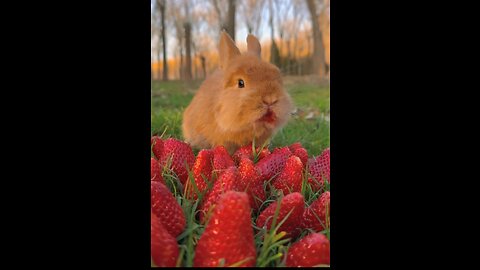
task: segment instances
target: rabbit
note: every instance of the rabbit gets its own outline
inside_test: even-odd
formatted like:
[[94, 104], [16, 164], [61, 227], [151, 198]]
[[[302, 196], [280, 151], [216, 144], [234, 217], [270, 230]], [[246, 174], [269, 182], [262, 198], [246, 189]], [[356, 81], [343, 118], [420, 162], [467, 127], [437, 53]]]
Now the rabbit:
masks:
[[219, 47], [219, 68], [206, 78], [184, 112], [183, 117], [182, 130], [185, 141], [194, 147], [202, 149], [213, 148], [220, 145], [225, 147], [231, 155], [240, 147], [248, 144], [255, 140], [255, 145], [261, 145], [269, 139], [288, 122], [293, 106], [291, 97], [283, 88], [282, 76], [279, 68], [267, 62], [261, 60], [261, 47], [257, 38], [249, 33], [247, 37], [247, 52], [241, 54], [234, 42], [226, 32], [222, 30]]

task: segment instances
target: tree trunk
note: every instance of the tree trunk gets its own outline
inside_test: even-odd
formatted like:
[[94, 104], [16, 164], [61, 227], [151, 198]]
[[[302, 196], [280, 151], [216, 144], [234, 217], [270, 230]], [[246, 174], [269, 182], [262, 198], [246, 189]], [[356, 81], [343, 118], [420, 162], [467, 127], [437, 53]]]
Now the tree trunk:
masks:
[[323, 44], [322, 35], [319, 24], [319, 22], [316, 10], [316, 1], [312, 0], [306, 0], [311, 17], [312, 28], [313, 34], [313, 49], [312, 68], [314, 73], [318, 75], [322, 78], [326, 76], [325, 56], [325, 52]]
[[159, 8], [160, 6], [161, 20], [161, 35], [163, 50], [163, 79], [164, 81], [168, 81], [168, 68], [167, 57], [166, 46], [167, 42], [165, 32], [165, 9], [166, 1], [164, 0], [158, 0]]
[[157, 69], [158, 67], [157, 74], [157, 80], [160, 80], [161, 78], [162, 70], [161, 72], [160, 66], [161, 56], [160, 58], [161, 50], [160, 46], [158, 46], [157, 51]]
[[325, 0], [327, 1], [324, 1], [324, 5], [321, 11], [320, 10], [319, 20], [321, 28], [322, 36], [325, 52], [325, 54], [326, 76], [329, 77], [330, 57], [330, 21], [329, 17], [327, 13], [327, 8], [329, 8], [329, 0]]
[[218, 17], [219, 27], [219, 34], [221, 30], [222, 31], [225, 26], [223, 21], [221, 11], [218, 4], [217, 0], [212, 0], [213, 5], [215, 10]]
[[206, 76], [206, 65], [205, 61], [207, 60], [205, 58], [202, 54], [200, 57], [201, 63], [203, 73], [203, 77], [205, 80]]
[[226, 26], [227, 28], [227, 32], [231, 37], [234, 42], [235, 40], [235, 20], [236, 0], [228, 0], [228, 13]]
[[185, 79], [188, 80], [192, 80], [192, 68], [191, 49], [191, 26], [190, 22], [186, 22], [184, 25], [185, 31], [185, 42], [186, 54], [185, 73]]
[[273, 22], [274, 20], [272, 0], [269, 1], [270, 17], [269, 22], [271, 30], [271, 39], [270, 62], [275, 65], [279, 66], [279, 61], [280, 56], [278, 47], [274, 39], [274, 24]]
[[180, 49], [180, 64], [179, 68], [180, 76], [180, 80], [183, 80], [185, 76], [184, 75], [184, 58], [183, 51], [183, 47], [181, 44]]

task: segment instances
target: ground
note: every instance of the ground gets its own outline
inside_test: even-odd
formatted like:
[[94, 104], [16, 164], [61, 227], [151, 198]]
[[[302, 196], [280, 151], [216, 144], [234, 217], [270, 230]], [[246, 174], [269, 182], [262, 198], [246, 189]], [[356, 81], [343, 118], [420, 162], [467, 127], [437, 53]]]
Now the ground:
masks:
[[[301, 142], [303, 146], [307, 149], [309, 156], [317, 156], [326, 148], [330, 146], [330, 89], [328, 85], [319, 83], [308, 77], [286, 77], [284, 81], [285, 83], [285, 88], [291, 96], [297, 109], [295, 114], [286, 126], [273, 137], [269, 148], [272, 149], [276, 147], [289, 145], [295, 142]], [[152, 88], [151, 119], [151, 128], [152, 134], [160, 134], [164, 133], [164, 137], [173, 137], [179, 139], [183, 139], [181, 127], [183, 112], [190, 102], [202, 81], [198, 80], [190, 83], [179, 81], [170, 81], [166, 82], [152, 81]]]

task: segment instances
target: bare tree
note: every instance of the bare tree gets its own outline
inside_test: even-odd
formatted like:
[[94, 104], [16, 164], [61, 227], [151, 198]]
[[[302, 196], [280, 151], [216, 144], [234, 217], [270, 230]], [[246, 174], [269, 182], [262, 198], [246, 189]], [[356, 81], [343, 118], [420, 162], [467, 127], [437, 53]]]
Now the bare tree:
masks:
[[217, 38], [218, 40], [219, 34], [222, 30], [227, 28], [225, 21], [226, 21], [225, 16], [226, 11], [228, 7], [226, 6], [225, 5], [226, 1], [221, 0], [211, 0], [211, 2], [214, 8], [217, 19], [218, 26], [218, 30], [216, 35], [215, 36], [216, 40]]
[[239, 15], [243, 18], [245, 18], [245, 22], [247, 29], [248, 33], [255, 34], [259, 36], [259, 28], [261, 23], [263, 7], [265, 2], [264, 0], [246, 0], [240, 2], [239, 9]]
[[325, 51], [325, 62], [327, 69], [326, 73], [328, 78], [330, 71], [330, 18], [329, 14], [330, 2], [329, 0], [325, 0], [320, 12], [319, 19], [322, 35], [322, 40], [324, 45]]
[[235, 41], [235, 24], [236, 4], [236, 0], [228, 0], [228, 14], [227, 18], [226, 29], [227, 33], [231, 36], [232, 40]]
[[206, 65], [205, 60], [206, 62], [205, 56], [202, 55], [198, 56], [200, 57], [201, 63], [202, 68], [203, 78], [206, 78]]
[[191, 47], [192, 43], [191, 38], [191, 29], [192, 29], [191, 25], [189, 8], [189, 4], [185, 1], [185, 22], [184, 22], [185, 40], [186, 57], [185, 66], [185, 79], [189, 81], [192, 80], [192, 66]]
[[313, 72], [318, 75], [322, 78], [326, 76], [325, 56], [325, 52], [323, 44], [322, 35], [319, 24], [317, 13], [317, 6], [315, 0], [306, 0], [309, 11], [311, 16], [311, 20], [313, 36], [313, 55], [312, 64]]
[[154, 73], [153, 69], [154, 59], [153, 55], [154, 55], [154, 46], [153, 42], [155, 35], [156, 29], [155, 24], [154, 10], [152, 7], [151, 18], [151, 43], [152, 41], [151, 48], [151, 80], [155, 79], [154, 78]]
[[157, 0], [157, 4], [159, 8], [161, 19], [161, 35], [163, 54], [163, 77], [162, 77], [164, 81], [168, 81], [168, 69], [167, 56], [166, 45], [167, 43], [165, 31], [165, 17], [166, 1], [164, 0]]
[[270, 62], [278, 66], [280, 63], [280, 53], [277, 45], [274, 38], [274, 10], [272, 2], [272, 0], [269, 0], [269, 9], [270, 17], [269, 21], [271, 32], [271, 47]]
[[[235, 39], [235, 26], [236, 4], [236, 0], [230, 0], [226, 1], [220, 0], [211, 0], [214, 9], [218, 20], [219, 32], [225, 29], [234, 41]], [[228, 6], [225, 6], [225, 2], [227, 2]]]
[[184, 25], [185, 33], [185, 49], [186, 49], [185, 78], [187, 80], [191, 80], [192, 78], [192, 67], [191, 48], [191, 24], [188, 20]]
[[173, 28], [175, 29], [175, 33], [177, 40], [177, 45], [175, 49], [176, 58], [179, 59], [178, 72], [179, 72], [177, 78], [182, 79], [184, 78], [184, 36], [185, 32], [183, 23], [185, 19], [185, 15], [183, 13], [184, 8], [179, 4], [182, 4], [176, 1], [170, 2], [168, 15], [170, 18], [171, 23], [173, 23]]

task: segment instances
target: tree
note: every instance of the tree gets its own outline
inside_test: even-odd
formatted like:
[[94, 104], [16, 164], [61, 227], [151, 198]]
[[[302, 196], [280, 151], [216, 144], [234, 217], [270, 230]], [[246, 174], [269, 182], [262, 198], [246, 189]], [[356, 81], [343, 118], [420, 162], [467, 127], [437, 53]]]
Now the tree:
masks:
[[312, 66], [313, 72], [318, 75], [322, 78], [325, 77], [326, 73], [325, 56], [325, 52], [323, 44], [322, 35], [320, 28], [319, 21], [317, 14], [317, 8], [315, 0], [306, 0], [309, 11], [311, 16], [311, 20], [313, 36], [313, 55], [312, 62], [313, 60]]
[[167, 57], [166, 46], [167, 42], [165, 32], [165, 13], [166, 1], [164, 0], [157, 0], [157, 4], [159, 8], [161, 17], [161, 37], [163, 49], [163, 77], [162, 77], [164, 81], [168, 81], [168, 68]]
[[184, 24], [185, 38], [186, 60], [185, 67], [185, 79], [188, 80], [192, 80], [192, 66], [191, 47], [192, 43], [191, 38], [191, 22], [189, 18], [190, 16], [189, 8], [189, 4], [185, 1], [185, 20]]
[[205, 60], [206, 62], [205, 56], [202, 55], [198, 56], [200, 57], [201, 63], [202, 68], [203, 78], [206, 78], [206, 65]]
[[184, 25], [185, 33], [185, 44], [186, 52], [185, 75], [185, 79], [188, 80], [192, 80], [192, 67], [191, 48], [191, 23], [187, 20]]
[[325, 0], [320, 12], [319, 19], [320, 24], [321, 28], [323, 44], [324, 44], [325, 54], [325, 62], [327, 69], [326, 73], [328, 78], [330, 71], [329, 72], [330, 63], [330, 18], [329, 14], [330, 2], [329, 0]]
[[246, 25], [248, 33], [253, 34], [260, 36], [259, 29], [262, 18], [262, 14], [263, 8], [265, 1], [263, 0], [244, 0], [246, 1], [241, 1], [239, 7], [240, 17], [245, 19], [244, 21]]
[[269, 0], [269, 9], [270, 17], [269, 22], [271, 30], [271, 47], [270, 62], [275, 65], [279, 66], [280, 64], [280, 54], [279, 49], [275, 41], [274, 36], [274, 11], [272, 3], [272, 0]]
[[[236, 4], [236, 0], [228, 0], [228, 5], [226, 8], [224, 4], [226, 1], [214, 0], [210, 0], [214, 8], [215, 12], [217, 16], [218, 22], [219, 27], [218, 36], [222, 30], [226, 30], [233, 40], [235, 41], [235, 26]], [[227, 16], [224, 14], [227, 13]]]
[[170, 18], [170, 23], [173, 27], [175, 35], [177, 39], [177, 45], [174, 50], [175, 58], [175, 65], [178, 71], [178, 76], [175, 77], [183, 80], [185, 76], [184, 67], [184, 33], [185, 35], [184, 26], [185, 16], [183, 11], [184, 9], [180, 1], [171, 1], [169, 7], [169, 11], [166, 16]]
[[227, 18], [226, 29], [227, 33], [231, 36], [232, 40], [235, 41], [235, 17], [236, 11], [235, 13], [236, 7], [236, 0], [229, 0], [228, 3], [228, 14]]

